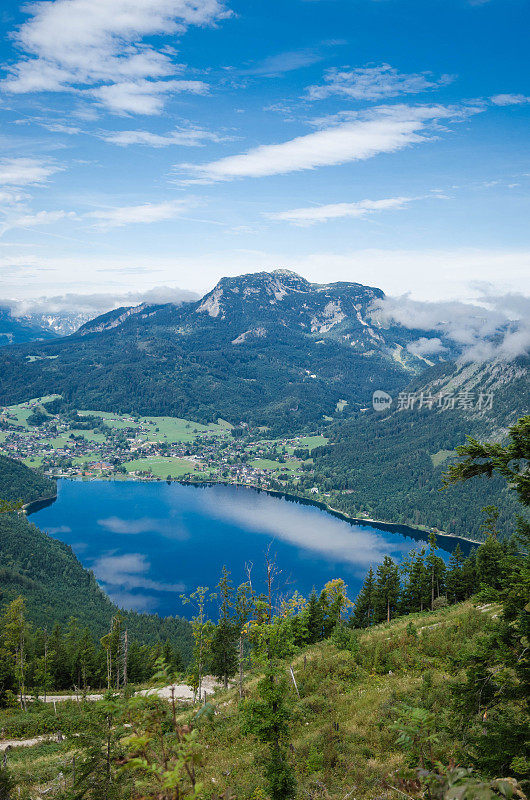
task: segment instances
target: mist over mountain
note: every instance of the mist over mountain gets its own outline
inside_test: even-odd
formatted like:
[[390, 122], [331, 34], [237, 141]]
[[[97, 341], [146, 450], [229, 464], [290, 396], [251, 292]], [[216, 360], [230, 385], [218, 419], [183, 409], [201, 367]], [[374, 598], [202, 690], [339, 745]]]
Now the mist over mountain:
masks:
[[[38, 339], [41, 330], [49, 334], [67, 336], [75, 332], [85, 323], [113, 309], [123, 306], [133, 306], [139, 303], [172, 303], [177, 305], [197, 300], [199, 296], [193, 292], [169, 286], [160, 286], [144, 291], [132, 291], [119, 294], [109, 293], [78, 294], [74, 293], [52, 296], [45, 296], [29, 299], [12, 299], [0, 300], [0, 308], [5, 307], [5, 315], [10, 321], [14, 333], [18, 325], [27, 328], [35, 328], [35, 333], [28, 332], [27, 338], [14, 338], [10, 341], [3, 341], [0, 333], [0, 344], [16, 343]], [[43, 338], [52, 338], [48, 334]]]

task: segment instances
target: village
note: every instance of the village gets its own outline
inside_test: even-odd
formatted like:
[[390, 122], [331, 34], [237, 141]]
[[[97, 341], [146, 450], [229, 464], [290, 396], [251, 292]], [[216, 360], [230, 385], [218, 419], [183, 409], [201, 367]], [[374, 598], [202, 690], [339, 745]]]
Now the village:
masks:
[[328, 443], [328, 439], [321, 435], [266, 439], [265, 429], [251, 430], [242, 422], [235, 426], [223, 420], [206, 425], [188, 420], [168, 417], [151, 417], [95, 411], [57, 409], [58, 395], [51, 395], [0, 409], [0, 452], [41, 470], [50, 477], [78, 479], [104, 479], [178, 480], [196, 482], [222, 482], [266, 489], [293, 491], [311, 496], [319, 493], [318, 487], [312, 485], [312, 449]]

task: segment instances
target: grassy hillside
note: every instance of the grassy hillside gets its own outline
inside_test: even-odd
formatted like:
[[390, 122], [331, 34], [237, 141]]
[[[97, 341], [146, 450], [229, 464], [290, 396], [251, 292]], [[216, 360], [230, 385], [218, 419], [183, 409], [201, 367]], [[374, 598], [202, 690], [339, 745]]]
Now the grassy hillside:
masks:
[[[398, 796], [404, 786], [402, 774], [414, 776], [407, 755], [397, 743], [398, 733], [391, 727], [399, 717], [401, 705], [427, 707], [436, 715], [438, 728], [442, 731], [436, 749], [438, 757], [446, 764], [451, 757], [459, 759], [461, 751], [456, 733], [449, 728], [448, 685], [459, 678], [458, 662], [475, 646], [477, 636], [492, 626], [493, 606], [483, 613], [468, 602], [439, 612], [418, 614], [374, 627], [342, 647], [329, 640], [314, 646], [284, 665], [285, 676], [289, 679], [288, 668], [292, 665], [300, 696], [299, 700], [291, 681], [292, 747], [291, 756], [298, 784], [298, 796], [342, 799], [349, 791], [359, 800]], [[250, 797], [260, 792], [261, 776], [255, 768], [257, 741], [242, 728], [236, 691], [232, 691], [218, 701], [218, 717], [204, 729], [204, 742], [208, 753], [203, 780], [221, 794], [227, 789], [238, 797]], [[254, 676], [249, 691], [254, 692], [257, 681]]]
[[[396, 799], [406, 794], [419, 797], [414, 785], [416, 758], [398, 744], [399, 731], [393, 727], [405, 706], [426, 708], [435, 719], [437, 734], [433, 755], [446, 764], [452, 756], [459, 761], [463, 754], [458, 730], [452, 727], [448, 687], [461, 678], [463, 657], [475, 647], [479, 636], [496, 627], [496, 606], [475, 607], [469, 602], [437, 612], [418, 614], [374, 627], [340, 643], [331, 639], [303, 651], [279, 668], [289, 683], [287, 704], [290, 715], [290, 758], [298, 785], [296, 797], [341, 800], [348, 794], [357, 800]], [[198, 707], [182, 709], [179, 723], [194, 722], [198, 729], [196, 742], [203, 756], [196, 775], [204, 787], [201, 796], [211, 797], [266, 798], [260, 765], [261, 745], [246, 728], [244, 707], [255, 698], [261, 670], [255, 668], [245, 675], [247, 699], [242, 706], [236, 688], [218, 692], [206, 712], [196, 718]], [[14, 779], [21, 783], [24, 792], [35, 786], [49, 786], [60, 770], [71, 783], [71, 759], [79, 744], [73, 735], [62, 744], [43, 744], [34, 750], [17, 750], [9, 760]], [[75, 734], [88, 710], [72, 707], [61, 712], [61, 730]], [[13, 712], [3, 711], [0, 720], [7, 732], [14, 731]], [[300, 697], [298, 698], [288, 669], [292, 666]]]

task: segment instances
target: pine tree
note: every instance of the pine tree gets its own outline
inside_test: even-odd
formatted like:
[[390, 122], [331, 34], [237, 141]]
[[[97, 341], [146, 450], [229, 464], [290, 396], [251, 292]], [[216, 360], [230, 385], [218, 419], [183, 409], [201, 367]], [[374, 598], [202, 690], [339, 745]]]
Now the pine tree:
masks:
[[307, 635], [306, 640], [308, 644], [313, 644], [321, 640], [323, 635], [323, 613], [321, 605], [314, 589], [302, 614], [302, 619]]
[[384, 620], [390, 621], [391, 617], [397, 606], [400, 590], [400, 581], [398, 568], [392, 558], [385, 556], [382, 564], [377, 567], [377, 575], [375, 596], [376, 600], [376, 622]]
[[376, 600], [376, 590], [374, 572], [371, 566], [354, 605], [354, 611], [352, 617], [352, 623], [355, 628], [366, 628], [373, 624], [374, 620], [374, 612]]
[[426, 567], [428, 572], [430, 585], [430, 609], [434, 610], [434, 602], [436, 598], [440, 597], [445, 588], [445, 574], [446, 570], [444, 561], [437, 554], [438, 547], [435, 533], [432, 530], [429, 535], [429, 551], [426, 560]]
[[408, 573], [404, 582], [400, 606], [401, 610], [406, 613], [411, 613], [423, 610], [429, 601], [430, 589], [427, 569], [425, 563], [425, 547], [421, 551], [413, 556]]
[[223, 565], [221, 578], [218, 584], [218, 595], [220, 600], [219, 615], [219, 620], [213, 632], [210, 648], [210, 666], [212, 673], [222, 681], [226, 690], [228, 686], [228, 680], [236, 674], [238, 666], [237, 644], [239, 636], [239, 626], [237, 620], [233, 618], [234, 606], [234, 593], [229, 571]]
[[499, 510], [497, 506], [493, 505], [486, 505], [482, 510], [486, 517], [480, 527], [482, 531], [486, 534], [486, 538], [490, 537], [490, 536], [497, 540], [498, 534], [497, 524], [499, 516]]
[[296, 795], [296, 780], [288, 755], [290, 713], [286, 701], [288, 690], [285, 676], [279, 673], [272, 660], [268, 659], [266, 665], [264, 676], [258, 685], [258, 699], [247, 700], [242, 709], [244, 728], [255, 735], [257, 739], [267, 746], [267, 753], [261, 762], [263, 766], [267, 793], [271, 800], [289, 800]]
[[497, 590], [502, 588], [504, 574], [504, 568], [503, 564], [504, 556], [504, 550], [501, 544], [490, 534], [486, 541], [478, 547], [476, 558], [476, 563], [478, 582], [485, 587], [491, 588]]

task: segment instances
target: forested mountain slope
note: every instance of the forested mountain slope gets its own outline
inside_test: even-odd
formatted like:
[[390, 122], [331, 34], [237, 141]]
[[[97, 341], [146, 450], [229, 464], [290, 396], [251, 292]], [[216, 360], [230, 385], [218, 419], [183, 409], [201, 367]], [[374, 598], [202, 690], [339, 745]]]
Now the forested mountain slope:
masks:
[[[331, 427], [329, 435], [334, 444], [313, 451], [317, 483], [325, 488], [337, 488], [343, 490], [334, 504], [349, 514], [367, 513], [376, 518], [404, 523], [429, 525], [463, 537], [481, 538], [482, 507], [492, 503], [500, 507], [499, 530], [503, 536], [512, 532], [514, 514], [524, 511], [499, 478], [495, 477], [441, 490], [442, 474], [454, 457], [454, 448], [465, 443], [466, 434], [490, 440], [503, 439], [510, 425], [530, 409], [530, 384], [528, 378], [528, 359], [521, 358], [510, 363], [500, 361], [481, 365], [440, 365], [409, 385], [401, 397], [395, 395], [390, 410], [382, 413], [369, 409]], [[439, 407], [441, 393], [445, 407]], [[435, 402], [427, 401], [427, 397], [436, 397]]]
[[22, 500], [25, 504], [40, 499], [53, 497], [56, 493], [56, 486], [55, 481], [35, 471], [28, 468], [20, 462], [0, 454], [0, 498], [7, 501], [17, 501]]
[[386, 327], [371, 318], [372, 303], [384, 296], [380, 290], [354, 283], [313, 284], [286, 270], [222, 279], [201, 301], [176, 306], [171, 304], [117, 309], [83, 326], [76, 334], [56, 342], [4, 350], [0, 356], [0, 404], [10, 404], [57, 391], [76, 407], [178, 416], [209, 422], [220, 417], [236, 422], [242, 420], [279, 429], [314, 426], [326, 415], [334, 415], [339, 400], [346, 400], [352, 409], [369, 402], [373, 389], [383, 385], [392, 390], [402, 388], [413, 375], [424, 370], [426, 362], [407, 351], [405, 345], [419, 334], [398, 325]]

